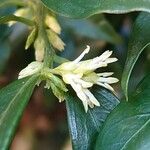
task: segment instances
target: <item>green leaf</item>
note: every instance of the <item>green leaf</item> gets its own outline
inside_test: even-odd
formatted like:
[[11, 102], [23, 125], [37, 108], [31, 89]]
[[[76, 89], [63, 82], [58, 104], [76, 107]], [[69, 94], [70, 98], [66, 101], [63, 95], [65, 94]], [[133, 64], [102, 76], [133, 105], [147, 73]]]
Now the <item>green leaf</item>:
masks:
[[112, 94], [106, 90], [98, 87], [97, 88], [92, 91], [92, 92], [100, 103], [101, 105], [100, 107], [96, 107], [92, 109], [89, 108], [88, 112], [86, 113], [84, 109], [80, 99], [79, 99], [75, 96], [70, 94], [67, 98], [66, 101], [67, 112], [68, 116], [68, 120], [69, 128], [72, 140], [73, 148], [75, 150], [91, 150], [98, 134], [100, 130], [100, 127], [105, 120], [108, 114], [116, 107], [119, 102], [117, 98]]
[[137, 60], [144, 49], [149, 45], [150, 45], [150, 29], [149, 31], [150, 25], [150, 14], [148, 13], [141, 13], [136, 20], [134, 25], [133, 28], [130, 39], [128, 47], [128, 53], [126, 62], [123, 73], [122, 78], [121, 85], [122, 83], [122, 88], [125, 94], [127, 101], [128, 99], [128, 85], [130, 76], [134, 66]]
[[131, 98], [130, 97], [129, 102], [123, 101], [115, 108], [106, 120], [106, 121], [98, 137], [95, 150], [100, 150], [98, 149], [105, 150], [146, 150], [150, 149], [150, 97], [150, 74], [142, 83]]
[[0, 149], [2, 150], [7, 150], [13, 138], [14, 133], [20, 118], [27, 104], [32, 93], [38, 78], [38, 76], [31, 76], [33, 77], [29, 77], [19, 80], [18, 80], [12, 83], [0, 90]]
[[74, 32], [79, 35], [94, 39], [99, 40], [104, 40], [111, 43], [116, 44], [117, 44], [123, 41], [122, 40], [120, 36], [116, 32], [109, 22], [103, 17], [101, 17], [101, 18], [98, 25], [93, 23], [89, 20], [73, 19], [69, 19], [64, 17], [60, 17], [60, 22], [64, 28], [71, 29], [73, 29], [73, 33]]
[[66, 17], [81, 18], [87, 17], [89, 16], [100, 13], [117, 13], [115, 14], [121, 13], [125, 13], [133, 11], [145, 11], [150, 12], [150, 1], [148, 0], [41, 0], [45, 5], [47, 7], [53, 11], [61, 15], [68, 16]]

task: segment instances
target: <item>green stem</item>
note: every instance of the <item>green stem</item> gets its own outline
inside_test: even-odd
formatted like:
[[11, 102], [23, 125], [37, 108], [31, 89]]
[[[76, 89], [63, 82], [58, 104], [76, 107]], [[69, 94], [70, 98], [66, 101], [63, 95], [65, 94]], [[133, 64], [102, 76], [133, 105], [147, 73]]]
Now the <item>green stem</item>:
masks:
[[45, 8], [41, 2], [39, 2], [41, 1], [37, 2], [37, 19], [38, 31], [39, 37], [40, 35], [43, 39], [45, 47], [44, 58], [44, 67], [51, 67], [51, 69], [53, 65], [53, 61], [55, 53], [55, 52], [50, 43], [48, 38], [44, 22], [45, 22]]
[[13, 6], [23, 6], [21, 7], [26, 6], [26, 3], [24, 2], [19, 1], [21, 0], [9, 0], [5, 2], [1, 2], [0, 7], [0, 8], [4, 7]]
[[17, 21], [25, 24], [30, 26], [34, 26], [36, 24], [34, 22], [28, 19], [21, 17], [20, 17], [13, 15], [10, 15], [6, 16], [0, 17], [0, 24], [5, 23], [11, 21]]

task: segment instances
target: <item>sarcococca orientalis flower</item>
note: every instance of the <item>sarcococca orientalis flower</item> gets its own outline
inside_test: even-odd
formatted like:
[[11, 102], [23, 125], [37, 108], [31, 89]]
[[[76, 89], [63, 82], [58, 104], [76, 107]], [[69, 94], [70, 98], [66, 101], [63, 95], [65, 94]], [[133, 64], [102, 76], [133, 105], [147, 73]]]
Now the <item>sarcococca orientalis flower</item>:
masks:
[[[85, 111], [87, 112], [88, 110], [88, 106], [92, 108], [95, 106], [100, 106], [99, 102], [90, 91], [89, 88], [90, 88], [95, 84], [99, 85], [113, 92], [114, 92], [114, 90], [111, 86], [111, 84], [118, 82], [118, 79], [110, 76], [114, 73], [112, 72], [106, 72], [98, 73], [94, 72], [97, 68], [105, 67], [110, 63], [117, 61], [117, 59], [115, 58], [110, 58], [111, 54], [112, 56], [112, 51], [106, 51], [101, 55], [100, 56], [93, 59], [82, 61], [80, 60], [89, 52], [90, 48], [88, 45], [87, 47], [81, 54], [78, 58], [73, 61], [68, 61], [53, 69], [49, 69], [49, 68], [45, 69], [42, 71], [44, 75], [46, 81], [46, 85], [45, 87], [51, 88], [56, 97], [58, 97], [58, 98], [60, 102], [64, 100], [65, 99], [64, 92], [68, 91], [63, 82], [64, 81], [67, 84], [71, 85], [71, 86], [74, 90], [79, 98], [82, 102], [84, 106]], [[19, 79], [28, 76], [35, 74], [41, 71], [43, 67], [43, 63], [41, 62], [36, 61], [31, 63], [24, 69], [19, 73]], [[61, 75], [63, 80], [62, 82], [59, 78], [52, 74]]]
[[70, 84], [82, 102], [84, 106], [85, 111], [87, 112], [88, 110], [88, 106], [92, 108], [95, 106], [100, 106], [100, 104], [98, 101], [90, 91], [89, 88], [93, 86], [93, 84], [96, 84], [104, 87], [110, 90], [110, 91], [114, 91], [114, 89], [109, 85], [118, 82], [118, 79], [113, 77], [109, 77], [113, 74], [112, 72], [96, 73], [94, 71], [99, 68], [101, 67], [105, 67], [110, 63], [117, 61], [117, 58], [110, 58], [111, 54], [112, 56], [112, 51], [107, 50], [101, 55], [100, 56], [93, 59], [82, 61], [81, 60], [85, 55], [86, 54], [89, 52], [90, 48], [88, 45], [87, 47], [78, 58], [73, 61], [66, 62], [54, 69], [58, 74], [62, 76], [63, 80], [66, 84]]
[[43, 65], [43, 63], [41, 62], [35, 61], [31, 63], [30, 63], [27, 67], [20, 71], [18, 78], [19, 79], [32, 75], [37, 73], [42, 69]]

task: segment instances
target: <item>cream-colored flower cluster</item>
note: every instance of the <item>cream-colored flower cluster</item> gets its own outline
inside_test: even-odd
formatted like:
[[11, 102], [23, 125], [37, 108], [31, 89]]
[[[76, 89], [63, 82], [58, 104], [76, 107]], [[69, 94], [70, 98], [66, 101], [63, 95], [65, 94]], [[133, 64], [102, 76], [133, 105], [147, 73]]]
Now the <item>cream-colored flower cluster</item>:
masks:
[[[50, 71], [53, 73], [62, 76], [63, 81], [67, 84], [71, 85], [71, 86], [74, 90], [79, 98], [82, 102], [85, 110], [87, 113], [88, 109], [88, 106], [92, 108], [95, 106], [100, 106], [99, 102], [90, 91], [89, 88], [90, 88], [95, 84], [99, 85], [113, 92], [114, 92], [114, 90], [111, 86], [111, 84], [118, 82], [118, 79], [110, 76], [114, 73], [110, 72], [96, 73], [95, 70], [102, 67], [105, 67], [110, 63], [117, 61], [117, 59], [115, 58], [110, 58], [111, 54], [112, 56], [112, 51], [106, 51], [101, 55], [100, 56], [93, 59], [82, 61], [80, 60], [89, 52], [90, 48], [88, 45], [87, 47], [78, 58], [73, 61], [66, 62], [55, 68]], [[37, 71], [37, 72], [41, 69], [42, 65], [42, 63], [37, 62], [35, 63], [36, 62], [32, 63], [26, 68], [22, 71], [20, 72], [19, 77], [20, 78], [27, 76], [28, 73], [30, 75], [33, 74]]]
[[112, 56], [112, 51], [106, 51], [101, 55], [100, 56], [90, 60], [82, 61], [81, 60], [84, 56], [86, 54], [89, 52], [90, 48], [88, 45], [87, 47], [79, 57], [73, 61], [68, 62], [64, 63], [56, 68], [54, 70], [57, 72], [62, 76], [63, 80], [66, 84], [70, 84], [72, 88], [73, 88], [77, 95], [83, 103], [86, 113], [89, 105], [92, 109], [94, 106], [100, 106], [100, 104], [98, 101], [90, 91], [89, 88], [93, 86], [93, 84], [96, 84], [104, 87], [112, 91], [114, 91], [114, 89], [109, 85], [118, 82], [118, 79], [113, 77], [109, 77], [113, 74], [112, 72], [96, 73], [94, 71], [99, 68], [101, 67], [105, 67], [110, 63], [117, 61], [117, 59], [115, 58], [110, 58], [111, 54]]

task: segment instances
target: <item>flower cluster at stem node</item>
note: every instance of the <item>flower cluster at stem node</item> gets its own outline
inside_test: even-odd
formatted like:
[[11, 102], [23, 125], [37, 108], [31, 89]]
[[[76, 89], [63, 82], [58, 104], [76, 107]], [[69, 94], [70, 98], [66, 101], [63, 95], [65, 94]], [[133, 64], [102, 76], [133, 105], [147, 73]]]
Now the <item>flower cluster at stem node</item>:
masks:
[[[107, 50], [101, 55], [92, 59], [81, 61], [84, 56], [89, 52], [90, 48], [88, 45], [87, 48], [82, 52], [80, 56], [73, 61], [66, 62], [53, 69], [49, 69], [49, 70], [45, 72], [46, 76], [46, 87], [52, 89], [54, 94], [59, 98], [60, 102], [64, 100], [64, 98], [63, 94], [68, 91], [65, 86], [63, 82], [64, 81], [67, 84], [71, 85], [71, 86], [74, 90], [79, 98], [82, 102], [85, 110], [87, 113], [89, 107], [93, 108], [95, 106], [100, 106], [100, 103], [90, 91], [89, 88], [90, 88], [95, 84], [99, 85], [113, 92], [114, 92], [114, 90], [111, 85], [112, 84], [120, 81], [116, 78], [110, 76], [114, 73], [112, 72], [105, 72], [99, 73], [93, 72], [97, 69], [102, 67], [106, 67], [109, 63], [117, 62], [117, 58], [110, 58], [111, 54], [112, 56], [112, 51]], [[39, 72], [42, 67], [42, 63], [37, 62], [32, 62], [32, 63], [28, 65], [28, 67], [21, 71], [19, 75], [19, 78], [25, 77], [25, 76], [33, 74], [37, 72]], [[63, 80], [62, 82], [62, 80], [57, 77], [56, 76], [56, 75], [60, 75], [61, 76]]]
[[66, 84], [70, 84], [82, 102], [84, 106], [85, 111], [87, 112], [88, 110], [88, 106], [92, 108], [95, 106], [100, 106], [100, 104], [98, 101], [90, 91], [89, 88], [90, 88], [95, 84], [99, 85], [108, 89], [114, 92], [114, 89], [109, 85], [120, 81], [116, 78], [112, 77], [109, 77], [113, 74], [112, 72], [96, 73], [94, 71], [99, 68], [101, 67], [105, 67], [110, 63], [117, 61], [117, 58], [110, 58], [111, 54], [112, 56], [112, 51], [106, 51], [101, 55], [100, 56], [93, 59], [82, 61], [81, 60], [85, 55], [86, 54], [89, 52], [90, 48], [88, 45], [87, 48], [82, 52], [80, 56], [73, 61], [68, 62], [64, 63], [56, 68], [54, 70], [59, 73], [58, 74], [62, 76], [63, 80]]

